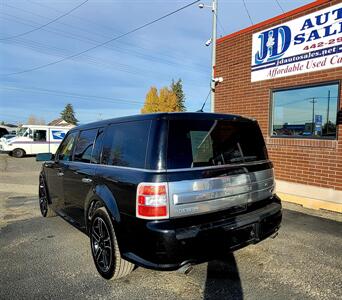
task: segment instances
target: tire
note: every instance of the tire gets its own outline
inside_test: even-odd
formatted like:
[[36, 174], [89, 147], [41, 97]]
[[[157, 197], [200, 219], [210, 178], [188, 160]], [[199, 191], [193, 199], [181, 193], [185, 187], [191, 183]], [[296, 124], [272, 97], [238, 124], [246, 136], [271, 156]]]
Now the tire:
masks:
[[26, 153], [23, 149], [19, 148], [17, 148], [12, 151], [12, 156], [17, 158], [21, 158], [25, 156], [26, 154]]
[[94, 213], [91, 220], [89, 233], [90, 235], [90, 242], [93, 259], [96, 267], [101, 276], [108, 280], [121, 278], [130, 274], [134, 270], [135, 265], [121, 258], [119, 248], [112, 222], [108, 213], [104, 207], [99, 207]]
[[41, 213], [43, 217], [53, 217], [57, 215], [51, 208], [48, 200], [49, 198], [48, 193], [46, 187], [45, 181], [42, 175], [40, 175], [39, 182], [39, 204]]

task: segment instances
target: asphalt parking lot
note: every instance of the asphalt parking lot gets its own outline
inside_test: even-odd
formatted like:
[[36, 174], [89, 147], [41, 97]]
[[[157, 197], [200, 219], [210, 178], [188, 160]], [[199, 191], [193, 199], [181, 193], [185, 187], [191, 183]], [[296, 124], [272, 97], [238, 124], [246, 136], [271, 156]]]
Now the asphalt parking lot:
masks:
[[189, 276], [176, 272], [159, 272], [138, 268], [127, 277], [116, 281], [106, 281], [98, 275], [92, 261], [88, 238], [76, 229], [58, 217], [46, 219], [40, 217], [37, 195], [37, 185], [40, 163], [36, 163], [33, 157], [17, 159], [0, 154], [0, 299], [72, 299], [77, 298], [104, 299], [342, 299], [342, 216], [337, 214], [310, 211], [291, 205], [285, 204], [283, 225], [276, 239], [270, 239], [228, 255], [225, 261], [216, 261], [195, 266]]

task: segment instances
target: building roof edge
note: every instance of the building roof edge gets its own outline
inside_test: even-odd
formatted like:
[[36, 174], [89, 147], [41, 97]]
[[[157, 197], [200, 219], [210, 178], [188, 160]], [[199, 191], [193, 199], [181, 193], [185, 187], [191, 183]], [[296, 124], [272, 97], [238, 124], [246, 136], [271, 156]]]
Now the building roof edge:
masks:
[[228, 39], [244, 33], [249, 32], [255, 29], [262, 27], [266, 25], [269, 25], [275, 22], [294, 15], [304, 11], [311, 8], [316, 7], [323, 4], [331, 2], [331, 0], [317, 0], [313, 2], [300, 7], [282, 14], [266, 20], [248, 27], [238, 31], [232, 33], [217, 39], [217, 43], [220, 43]]

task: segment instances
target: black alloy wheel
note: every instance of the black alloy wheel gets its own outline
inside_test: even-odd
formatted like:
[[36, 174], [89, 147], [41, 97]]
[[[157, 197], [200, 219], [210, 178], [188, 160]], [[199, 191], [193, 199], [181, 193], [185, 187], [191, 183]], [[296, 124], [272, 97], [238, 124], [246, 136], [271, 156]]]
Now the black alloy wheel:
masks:
[[39, 182], [39, 204], [41, 213], [43, 217], [51, 217], [56, 216], [55, 212], [49, 207], [48, 199], [48, 195], [45, 183], [45, 181], [42, 175], [40, 175]]
[[96, 209], [91, 219], [89, 231], [91, 248], [93, 259], [96, 267], [101, 276], [107, 279], [117, 279], [126, 276], [132, 272], [135, 266], [134, 264], [123, 259], [120, 252], [118, 243], [111, 218], [105, 207], [98, 207], [99, 203], [95, 204]]
[[108, 272], [112, 263], [113, 254], [112, 251], [112, 244], [109, 231], [107, 226], [104, 220], [99, 216], [94, 219], [91, 230], [91, 244], [93, 256], [96, 264], [100, 269], [104, 273]]

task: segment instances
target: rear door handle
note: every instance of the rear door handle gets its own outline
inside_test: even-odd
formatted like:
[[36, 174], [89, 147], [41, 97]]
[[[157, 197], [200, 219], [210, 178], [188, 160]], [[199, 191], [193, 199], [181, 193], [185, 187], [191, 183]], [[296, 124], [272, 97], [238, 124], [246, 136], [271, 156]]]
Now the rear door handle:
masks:
[[92, 179], [88, 178], [82, 178], [82, 182], [85, 183], [91, 183], [92, 181]]

